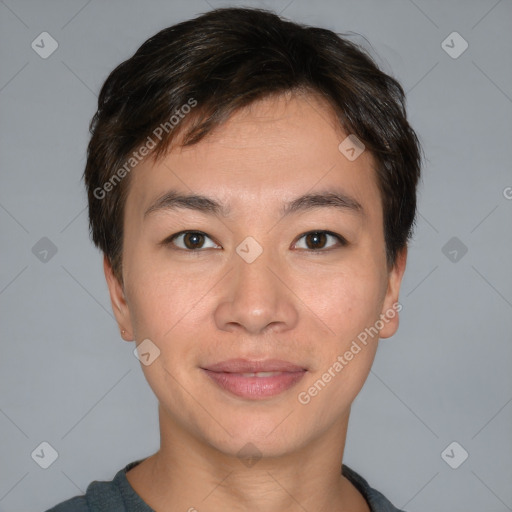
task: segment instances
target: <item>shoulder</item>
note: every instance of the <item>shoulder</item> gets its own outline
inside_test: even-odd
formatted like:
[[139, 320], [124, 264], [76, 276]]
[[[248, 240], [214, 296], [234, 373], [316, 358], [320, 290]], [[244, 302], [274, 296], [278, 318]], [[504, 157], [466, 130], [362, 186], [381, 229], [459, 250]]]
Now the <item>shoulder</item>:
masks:
[[77, 496], [60, 503], [45, 512], [90, 512], [90, 508], [88, 507], [87, 502], [85, 496]]
[[111, 481], [101, 481], [95, 480], [89, 484], [84, 495], [73, 497], [54, 506], [45, 512], [98, 512], [106, 510], [110, 512], [125, 511], [126, 501], [130, 502], [130, 493], [134, 491], [127, 487], [127, 483], [125, 475], [126, 471], [138, 463], [138, 461], [129, 464], [119, 471]]
[[342, 474], [351, 481], [354, 486], [358, 489], [365, 498], [369, 505], [371, 512], [406, 512], [397, 508], [379, 491], [371, 487], [363, 477], [347, 466], [343, 464], [342, 467]]
[[80, 496], [76, 496], [58, 504], [45, 512], [98, 512], [106, 510], [113, 511], [125, 511], [123, 499], [116, 483], [116, 479], [110, 481], [93, 481], [88, 486], [85, 495]]

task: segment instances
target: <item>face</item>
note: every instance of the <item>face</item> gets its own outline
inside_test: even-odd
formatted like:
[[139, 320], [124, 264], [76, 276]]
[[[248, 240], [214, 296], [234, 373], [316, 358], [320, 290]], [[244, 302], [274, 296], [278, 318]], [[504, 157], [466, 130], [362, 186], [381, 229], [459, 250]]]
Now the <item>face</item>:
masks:
[[352, 162], [337, 148], [347, 135], [340, 130], [326, 104], [310, 95], [261, 100], [235, 115], [202, 142], [186, 148], [175, 148], [158, 162], [145, 161], [133, 171], [125, 208], [122, 287], [106, 261], [105, 271], [119, 328], [127, 330], [126, 339], [145, 342], [148, 364], [141, 365], [148, 382], [157, 397], [167, 423], [230, 455], [250, 442], [268, 456], [293, 452], [327, 432], [346, 423], [351, 405], [369, 373], [380, 337], [390, 337], [398, 327], [396, 304], [405, 262], [405, 250], [390, 272], [386, 264], [382, 206], [371, 155], [366, 150]]

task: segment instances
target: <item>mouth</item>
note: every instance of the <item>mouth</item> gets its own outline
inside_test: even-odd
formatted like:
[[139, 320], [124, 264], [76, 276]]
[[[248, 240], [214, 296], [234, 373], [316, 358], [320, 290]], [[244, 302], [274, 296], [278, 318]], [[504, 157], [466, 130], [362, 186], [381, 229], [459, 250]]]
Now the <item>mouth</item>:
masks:
[[200, 368], [219, 388], [228, 393], [245, 399], [258, 400], [269, 398], [285, 392], [298, 383], [306, 375], [307, 369], [289, 362], [280, 360], [253, 361], [242, 359], [233, 359]]

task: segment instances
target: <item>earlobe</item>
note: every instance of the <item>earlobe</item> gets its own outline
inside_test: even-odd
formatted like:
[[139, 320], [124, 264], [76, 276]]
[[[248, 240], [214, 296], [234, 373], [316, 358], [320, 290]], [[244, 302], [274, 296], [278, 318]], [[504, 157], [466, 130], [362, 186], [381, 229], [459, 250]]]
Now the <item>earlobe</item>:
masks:
[[115, 276], [110, 262], [104, 254], [103, 263], [105, 277], [109, 291], [113, 313], [114, 313], [122, 338], [126, 341], [133, 341], [132, 328], [130, 315], [123, 288], [116, 276]]
[[389, 273], [387, 290], [380, 318], [383, 324], [379, 334], [380, 338], [388, 338], [395, 334], [399, 325], [399, 311], [403, 308], [399, 301], [399, 295], [402, 279], [405, 271], [407, 256], [407, 245], [404, 248], [398, 251], [396, 258], [395, 263]]

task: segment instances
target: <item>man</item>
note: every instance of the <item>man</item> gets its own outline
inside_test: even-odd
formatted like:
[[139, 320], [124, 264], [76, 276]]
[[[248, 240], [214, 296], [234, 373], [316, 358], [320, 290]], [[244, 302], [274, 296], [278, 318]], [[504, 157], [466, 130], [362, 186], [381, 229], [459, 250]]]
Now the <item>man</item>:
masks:
[[399, 292], [416, 210], [416, 188], [420, 175], [420, 145], [406, 118], [403, 90], [395, 80], [382, 72], [361, 49], [330, 31], [291, 23], [260, 9], [220, 8], [157, 33], [111, 73], [101, 90], [97, 112], [93, 120], [85, 174], [92, 238], [104, 254], [104, 267], [113, 309], [123, 339], [136, 342], [144, 373], [159, 402], [161, 445], [157, 453], [127, 465], [109, 482], [93, 482], [83, 497], [76, 497], [53, 508], [52, 512], [112, 510], [143, 511], [398, 511], [362, 477], [342, 463], [351, 404], [363, 386], [373, 363], [379, 339], [392, 336], [398, 328]]

